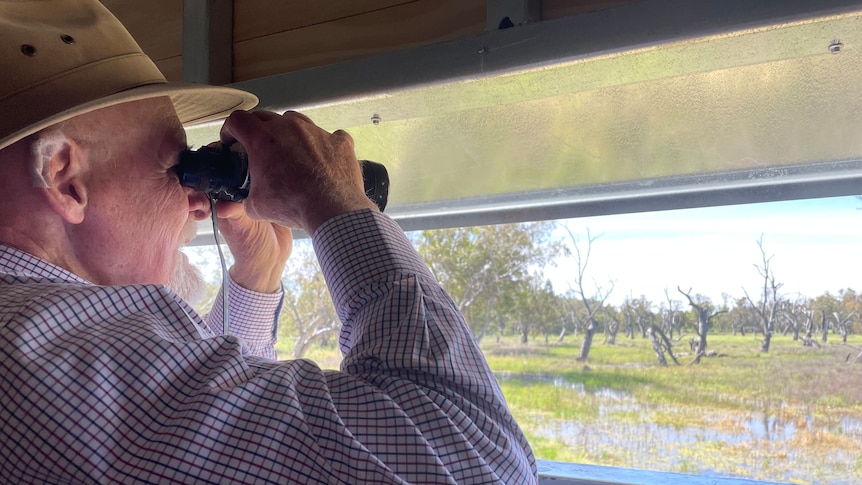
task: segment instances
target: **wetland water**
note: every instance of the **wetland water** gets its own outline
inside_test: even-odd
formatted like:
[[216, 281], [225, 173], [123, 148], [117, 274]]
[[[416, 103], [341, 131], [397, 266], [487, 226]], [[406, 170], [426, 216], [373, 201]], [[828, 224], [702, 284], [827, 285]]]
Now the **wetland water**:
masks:
[[[799, 408], [776, 402], [745, 402], [747, 410], [740, 410], [738, 405], [720, 409], [696, 404], [655, 404], [640, 400], [628, 392], [603, 388], [588, 392], [580, 382], [570, 382], [563, 378], [538, 374], [526, 376], [498, 373], [497, 377], [506, 393], [507, 384], [536, 385], [534, 392], [556, 392], [560, 402], [557, 415], [527, 411], [516, 416], [530, 439], [553, 443], [570, 449], [573, 455], [585, 457], [583, 461], [595, 464], [728, 477], [747, 478], [813, 484], [845, 485], [862, 483], [862, 412], [855, 416], [836, 416], [826, 407]], [[573, 419], [566, 418], [569, 405], [588, 406], [592, 411]]]

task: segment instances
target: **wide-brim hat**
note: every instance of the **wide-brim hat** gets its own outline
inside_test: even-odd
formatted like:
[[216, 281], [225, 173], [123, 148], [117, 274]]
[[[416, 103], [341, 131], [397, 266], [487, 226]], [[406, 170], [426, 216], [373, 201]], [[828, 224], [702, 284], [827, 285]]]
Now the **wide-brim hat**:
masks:
[[237, 109], [250, 109], [258, 103], [257, 96], [232, 88], [185, 83], [168, 82], [149, 57], [144, 54], [136, 42], [118, 20], [97, 0], [0, 0], [0, 149], [49, 126], [81, 114], [126, 102], [169, 95], [182, 123], [187, 125], [220, 119]]

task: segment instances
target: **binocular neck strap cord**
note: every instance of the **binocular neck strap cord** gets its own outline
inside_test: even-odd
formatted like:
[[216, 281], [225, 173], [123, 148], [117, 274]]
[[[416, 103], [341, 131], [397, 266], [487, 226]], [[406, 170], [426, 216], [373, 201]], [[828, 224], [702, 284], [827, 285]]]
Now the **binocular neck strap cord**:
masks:
[[223, 335], [229, 335], [229, 287], [230, 285], [228, 272], [224, 256], [219, 239], [218, 220], [216, 209], [215, 199], [211, 196], [208, 197], [210, 204], [212, 221], [213, 223], [213, 232], [219, 256], [222, 272], [222, 290], [223, 316]]

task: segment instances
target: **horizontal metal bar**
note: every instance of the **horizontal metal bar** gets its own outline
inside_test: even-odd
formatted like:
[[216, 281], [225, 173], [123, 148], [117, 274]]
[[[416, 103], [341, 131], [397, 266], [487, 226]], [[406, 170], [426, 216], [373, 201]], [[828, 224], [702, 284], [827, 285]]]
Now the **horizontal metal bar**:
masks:
[[569, 188], [539, 193], [508, 194], [500, 197], [435, 203], [434, 204], [396, 207], [390, 214], [405, 231], [571, 218], [667, 210], [854, 195], [862, 193], [862, 161], [852, 160], [843, 162], [731, 172], [653, 180], [649, 180], [576, 188]]
[[[650, 179], [620, 183], [511, 194], [474, 200], [468, 199], [441, 201], [433, 203], [396, 206], [386, 212], [406, 231], [576, 218], [592, 216], [792, 200], [856, 195], [862, 193], [862, 160], [853, 160], [715, 173], [662, 179]], [[199, 236], [192, 241], [192, 245], [214, 244], [211, 227], [202, 223], [199, 227]], [[306, 237], [301, 232], [296, 237]]]
[[779, 482], [764, 481], [688, 474], [673, 473], [625, 468], [578, 464], [538, 460], [540, 485], [780, 485]]

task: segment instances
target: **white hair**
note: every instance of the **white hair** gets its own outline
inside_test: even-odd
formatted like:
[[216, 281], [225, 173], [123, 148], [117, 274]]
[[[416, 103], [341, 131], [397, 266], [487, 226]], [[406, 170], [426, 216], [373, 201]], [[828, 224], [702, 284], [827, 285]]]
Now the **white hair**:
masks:
[[34, 187], [50, 188], [48, 177], [50, 168], [49, 162], [63, 147], [72, 146], [72, 139], [78, 147], [86, 151], [90, 159], [100, 163], [116, 163], [115, 156], [118, 144], [123, 140], [122, 133], [128, 129], [133, 120], [118, 118], [123, 109], [128, 109], [122, 104], [87, 113], [58, 123], [37, 133], [31, 146], [31, 162], [30, 171]]
[[57, 153], [57, 152], [70, 145], [70, 141], [62, 131], [55, 128], [51, 128], [38, 134], [37, 139], [31, 144], [31, 157], [30, 170], [31, 180], [34, 187], [45, 188], [51, 188], [51, 184], [48, 180], [50, 167], [49, 164], [51, 160]]

